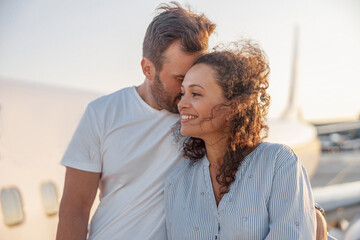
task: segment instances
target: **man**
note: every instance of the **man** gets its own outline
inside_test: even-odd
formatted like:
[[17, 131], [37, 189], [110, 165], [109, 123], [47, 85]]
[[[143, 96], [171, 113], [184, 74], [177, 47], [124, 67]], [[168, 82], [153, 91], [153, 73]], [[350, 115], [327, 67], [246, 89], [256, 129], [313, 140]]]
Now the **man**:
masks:
[[180, 96], [180, 86], [185, 74], [199, 56], [206, 52], [208, 47], [208, 38], [216, 27], [203, 15], [198, 15], [184, 9], [179, 5], [175, 3], [159, 7], [159, 13], [151, 22], [146, 32], [143, 44], [143, 57], [141, 64], [146, 79], [140, 86], [123, 89], [107, 96], [102, 97], [89, 104], [62, 160], [62, 164], [66, 167], [65, 185], [60, 207], [57, 240], [86, 239], [87, 235], [89, 215], [97, 190], [99, 187], [101, 201], [91, 222], [89, 239], [166, 239], [163, 199], [163, 181], [167, 174], [179, 162], [179, 146], [175, 145], [172, 138], [171, 129], [178, 120], [177, 106]]
[[89, 104], [61, 162], [66, 168], [65, 185], [60, 207], [57, 239], [86, 239], [90, 209], [99, 186], [101, 201], [91, 222], [89, 239], [166, 239], [163, 199], [163, 179], [179, 160], [179, 147], [173, 143], [171, 129], [178, 119], [177, 103], [180, 97], [180, 86], [185, 74], [199, 56], [208, 50], [208, 38], [216, 27], [203, 15], [198, 15], [184, 9], [175, 3], [159, 8], [160, 12], [149, 25], [144, 39], [141, 66], [146, 79], [139, 87], [130, 87], [98, 99]]

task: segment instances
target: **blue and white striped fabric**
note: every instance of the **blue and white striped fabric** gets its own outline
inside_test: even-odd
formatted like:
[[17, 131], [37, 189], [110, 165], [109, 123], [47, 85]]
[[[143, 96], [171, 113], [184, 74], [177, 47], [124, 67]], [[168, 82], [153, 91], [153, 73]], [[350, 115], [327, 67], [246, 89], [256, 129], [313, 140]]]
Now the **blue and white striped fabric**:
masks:
[[166, 221], [168, 237], [169, 240], [175, 240], [196, 239], [201, 240], [214, 239], [228, 240], [232, 239], [255, 240], [273, 240], [278, 239], [284, 240], [301, 239], [308, 240], [315, 239], [316, 221], [313, 196], [308, 178], [303, 167], [292, 150], [288, 147], [280, 144], [262, 143], [250, 154], [246, 158], [236, 174], [236, 179], [232, 184], [228, 193], [224, 195], [217, 207], [213, 191], [209, 171], [209, 163], [206, 157], [195, 164], [187, 163], [170, 174], [165, 184]]

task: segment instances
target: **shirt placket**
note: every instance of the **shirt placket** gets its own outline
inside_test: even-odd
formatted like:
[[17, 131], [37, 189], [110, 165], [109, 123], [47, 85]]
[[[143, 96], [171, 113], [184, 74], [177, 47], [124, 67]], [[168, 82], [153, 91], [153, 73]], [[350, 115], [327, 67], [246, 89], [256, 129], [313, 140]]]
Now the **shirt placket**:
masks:
[[[204, 174], [206, 189], [208, 197], [209, 205], [210, 203], [211, 207], [215, 221], [215, 228], [214, 239], [216, 240], [220, 240], [221, 234], [220, 235], [221, 227], [221, 222], [222, 214], [223, 214], [225, 210], [224, 205], [222, 199], [219, 204], [219, 208], [217, 207], [215, 198], [214, 193], [211, 182], [209, 170], [209, 166], [204, 165]], [[223, 198], [227, 197], [226, 193]]]
[[219, 215], [214, 219], [216, 219], [217, 229], [217, 233], [215, 235], [215, 240], [219, 240], [220, 238], [221, 223], [220, 222], [221, 216]]
[[[218, 232], [215, 238], [217, 240], [221, 239], [223, 237], [221, 233], [221, 228], [224, 218], [224, 214], [226, 214], [226, 210], [227, 204], [232, 202], [233, 200], [233, 196], [232, 198], [233, 190], [231, 189], [237, 189], [237, 188], [239, 181], [237, 180], [235, 181], [234, 181], [230, 187], [229, 191], [223, 197], [219, 203], [218, 207], [217, 208], [217, 212], [218, 214], [216, 218]], [[241, 174], [242, 174], [242, 170], [241, 168], [237, 175], [237, 179], [239, 179]]]
[[218, 234], [217, 232], [217, 238], [214, 239], [218, 240], [221, 239], [222, 234], [221, 233], [221, 226], [223, 222], [222, 220], [224, 215], [226, 212], [226, 205], [228, 201], [232, 201], [231, 194], [229, 190], [228, 194], [227, 192], [220, 201], [217, 209], [218, 211], [218, 215], [216, 218]]

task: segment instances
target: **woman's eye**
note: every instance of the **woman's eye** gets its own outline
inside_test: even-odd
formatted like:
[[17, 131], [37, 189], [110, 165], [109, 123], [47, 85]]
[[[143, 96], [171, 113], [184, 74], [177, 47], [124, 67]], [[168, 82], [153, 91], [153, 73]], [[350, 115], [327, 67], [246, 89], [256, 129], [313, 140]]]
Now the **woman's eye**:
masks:
[[195, 97], [196, 96], [200, 96], [202, 95], [196, 92], [194, 92], [191, 94]]
[[184, 96], [184, 92], [180, 92], [180, 95], [181, 97]]

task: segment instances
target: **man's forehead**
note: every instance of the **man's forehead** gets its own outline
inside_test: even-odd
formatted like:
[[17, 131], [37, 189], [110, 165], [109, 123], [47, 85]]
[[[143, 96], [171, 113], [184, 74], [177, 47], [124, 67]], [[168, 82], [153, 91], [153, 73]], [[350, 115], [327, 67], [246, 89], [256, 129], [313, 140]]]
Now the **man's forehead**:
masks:
[[195, 62], [198, 59], [205, 54], [201, 52], [195, 53], [190, 53], [182, 52], [180, 53], [173, 53], [166, 55], [163, 56], [163, 65], [173, 65], [173, 67], [178, 66], [182, 66], [186, 65], [189, 67], [191, 67]]
[[196, 56], [200, 57], [209, 53], [209, 51], [208, 49], [196, 52], [188, 52], [181, 49], [175, 49], [172, 51], [167, 51], [163, 52], [162, 57], [165, 59], [173, 58], [177, 56]]

